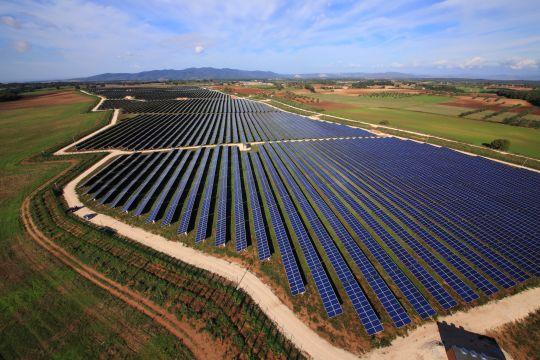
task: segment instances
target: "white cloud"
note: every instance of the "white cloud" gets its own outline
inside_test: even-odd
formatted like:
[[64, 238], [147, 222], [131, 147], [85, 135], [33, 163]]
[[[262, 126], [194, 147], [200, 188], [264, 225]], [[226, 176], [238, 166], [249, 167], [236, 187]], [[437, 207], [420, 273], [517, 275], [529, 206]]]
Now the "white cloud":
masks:
[[17, 52], [22, 53], [26, 52], [30, 49], [30, 45], [27, 41], [21, 40], [19, 40], [12, 43], [12, 46]]
[[538, 62], [532, 59], [526, 58], [515, 58], [507, 61], [502, 64], [505, 65], [514, 70], [532, 69], [538, 67]]
[[464, 69], [468, 69], [481, 68], [487, 65], [488, 63], [485, 59], [479, 56], [477, 56], [466, 60], [460, 64], [459, 65], [460, 68]]
[[205, 50], [204, 46], [200, 45], [196, 45], [194, 49], [195, 53], [200, 54]]
[[435, 61], [434, 60], [433, 65], [437, 68], [448, 68], [452, 67], [451, 62], [445, 59], [440, 59]]
[[489, 65], [489, 62], [485, 58], [478, 56], [462, 60], [455, 60], [441, 59], [433, 61], [431, 64], [433, 67], [441, 69], [454, 69], [458, 68], [463, 69], [478, 69]]
[[122, 54], [117, 55], [116, 57], [119, 59], [126, 60], [135, 56], [135, 54], [129, 51]]
[[15, 28], [20, 28], [20, 24], [14, 17], [10, 16], [3, 16], [1, 17], [0, 18], [0, 22], [5, 25]]

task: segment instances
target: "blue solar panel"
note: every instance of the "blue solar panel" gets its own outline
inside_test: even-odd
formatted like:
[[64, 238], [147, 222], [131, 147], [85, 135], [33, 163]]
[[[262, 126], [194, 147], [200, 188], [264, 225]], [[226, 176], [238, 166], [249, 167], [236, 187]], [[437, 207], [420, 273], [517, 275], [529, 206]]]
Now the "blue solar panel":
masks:
[[128, 173], [125, 174], [122, 178], [115, 182], [115, 183], [99, 201], [100, 203], [104, 204], [110, 201], [114, 194], [118, 192], [118, 190], [124, 188], [125, 185], [129, 183], [129, 180], [133, 178], [136, 173], [140, 172], [140, 170], [144, 168], [148, 161], [147, 161], [150, 156], [146, 155], [143, 155], [142, 158], [139, 158], [136, 165], [131, 168]]
[[166, 215], [162, 222], [162, 226], [168, 226], [174, 221], [178, 206], [180, 205], [180, 201], [185, 191], [192, 173], [193, 169], [197, 162], [200, 152], [199, 148], [194, 154], [190, 161], [188, 166], [185, 170], [183, 174], [179, 183], [174, 191], [174, 194], [172, 199], [168, 206], [168, 210]]
[[181, 218], [179, 227], [177, 231], [178, 234], [185, 234], [189, 231], [189, 226], [192, 216], [193, 209], [198, 192], [200, 187], [201, 181], [207, 161], [209, 156], [210, 150], [208, 147], [201, 151], [205, 152], [204, 153], [198, 168], [189, 193], [187, 199]]
[[[355, 217], [351, 215], [347, 217], [348, 224], [377, 260], [389, 275], [419, 315], [425, 318], [430, 317], [435, 314], [435, 311], [419, 291], [381, 246]], [[336, 181], [326, 175], [325, 171], [330, 172], [335, 179], [339, 179], [341, 175], [327, 168], [323, 169], [311, 162], [310, 163], [319, 174], [323, 176], [332, 187], [345, 201], [370, 227], [374, 226], [375, 233], [385, 242], [392, 239], [382, 227], [377, 226], [372, 217], [362, 208], [360, 204], [356, 201], [342, 188], [336, 184]]]
[[142, 214], [146, 209], [148, 204], [153, 197], [157, 190], [161, 184], [165, 180], [169, 173], [172, 169], [174, 164], [181, 158], [180, 163], [182, 167], [188, 157], [187, 152], [183, 152], [176, 150], [178, 151], [173, 151], [174, 155], [169, 161], [166, 167], [161, 171], [160, 175], [146, 194], [132, 215], [137, 216]]
[[198, 224], [195, 237], [195, 242], [198, 243], [202, 241], [206, 238], [208, 222], [210, 208], [213, 194], [215, 173], [220, 150], [220, 148], [214, 148], [212, 159], [209, 167], [204, 195], [201, 208], [199, 214]]
[[258, 196], [258, 190], [256, 186], [252, 171], [252, 167], [247, 153], [244, 152], [241, 154], [243, 167], [245, 171], [245, 178], [247, 181], [247, 190], [248, 190], [251, 208], [251, 214], [253, 221], [254, 230], [257, 246], [258, 256], [261, 261], [271, 257], [268, 241], [268, 237], [266, 232], [264, 220]]
[[260, 147], [262, 157], [276, 186], [285, 207], [285, 213], [289, 220], [300, 245], [325, 309], [329, 317], [333, 317], [342, 313], [342, 308], [328, 276], [304, 227], [300, 217], [287, 191], [264, 149], [264, 147]]
[[[414, 238], [408, 234], [408, 233], [385, 213], [390, 212], [406, 224], [410, 225], [409, 221], [398, 213], [396, 208], [390, 205], [375, 193], [368, 188], [364, 188], [361, 182], [355, 180], [354, 184], [362, 188], [381, 203], [389, 205], [382, 211], [368, 198], [361, 193], [355, 190], [353, 192], [359, 199], [363, 203], [376, 213], [379, 218], [393, 231], [405, 241], [415, 252], [456, 290], [465, 301], [471, 301], [479, 297], [465, 283], [436, 258]], [[397, 254], [400, 259], [419, 279], [423, 279], [422, 283], [425, 285], [427, 290], [433, 295], [443, 308], [449, 308], [456, 305], [456, 301], [440, 286], [438, 282], [429, 275], [408, 253], [405, 249], [398, 244], [395, 240], [391, 239], [388, 244], [393, 251]], [[339, 169], [343, 173], [347, 173], [350, 171], [345, 166], [341, 166], [338, 160], [332, 160], [332, 165]], [[412, 230], [418, 230], [416, 227]], [[422, 235], [420, 231], [418, 234]]]
[[239, 163], [239, 151], [237, 147], [232, 147], [232, 168], [231, 170], [234, 176], [234, 213], [235, 237], [236, 251], [241, 251], [247, 248], [246, 227], [244, 215], [244, 203], [242, 189], [242, 178]]
[[261, 185], [271, 220], [274, 233], [277, 241], [285, 271], [289, 284], [292, 296], [305, 292], [305, 288], [303, 282], [289, 239], [279, 212], [278, 206], [276, 202], [257, 153], [251, 153], [251, 158], [257, 173], [259, 182]]
[[[383, 330], [383, 327], [381, 322], [353, 274], [333, 241], [316, 214], [315, 210], [311, 207], [308, 200], [300, 188], [294, 181], [292, 177], [287, 171], [287, 169], [279, 159], [284, 160], [290, 170], [299, 178], [301, 183], [310, 195], [311, 199], [317, 203], [327, 221], [331, 222], [335, 227], [339, 227], [341, 224], [322, 200], [315, 190], [305, 178], [290, 161], [280, 148], [276, 146], [279, 155], [275, 156], [270, 152], [280, 171], [281, 174], [285, 176], [287, 184], [294, 194], [308, 220], [311, 227], [314, 231], [339, 278], [353, 306], [368, 334], [374, 334]], [[394, 297], [394, 306], [389, 313], [397, 327], [404, 326], [412, 321], [401, 306]], [[338, 230], [346, 231], [342, 226]]]
[[[422, 239], [427, 243], [472, 282], [487, 295], [491, 294], [499, 290], [483, 276], [451, 251], [450, 248], [438, 241], [428, 234], [428, 236], [423, 236]], [[462, 245], [456, 242], [454, 242], [439, 228], [427, 220], [425, 216], [419, 216], [417, 211], [409, 206], [400, 203], [401, 206], [406, 206], [408, 212], [418, 221], [429, 230], [440, 237], [447, 242], [454, 246], [454, 249], [468, 259], [472, 259], [472, 253], [467, 253]], [[345, 152], [341, 153], [346, 156]]]
[[162, 156], [160, 161], [156, 167], [148, 174], [141, 184], [124, 205], [123, 210], [127, 212], [131, 209], [132, 205], [134, 205], [141, 195], [147, 188], [151, 183], [155, 177], [167, 162], [170, 157], [173, 153], [172, 151], [168, 151]]
[[126, 187], [125, 185], [115, 199], [111, 202], [110, 206], [115, 207], [123, 202], [128, 194], [132, 193], [133, 189], [140, 180], [145, 177], [152, 168], [158, 161], [160, 158], [160, 154], [152, 154], [148, 154], [143, 162], [142, 160], [141, 163], [144, 163], [142, 170], [138, 171], [135, 177], [133, 177]]
[[154, 222], [159, 214], [162, 210], [165, 204], [164, 203], [165, 200], [169, 195], [172, 189], [173, 184], [177, 181], [178, 177], [183, 169], [187, 160], [189, 156], [189, 152], [187, 152], [182, 159], [174, 168], [174, 170], [171, 175], [168, 179], [157, 200], [154, 204], [149, 215], [146, 220], [147, 223]]
[[217, 212], [217, 219], [215, 241], [215, 246], [222, 246], [226, 244], [227, 230], [227, 214], [228, 200], [227, 196], [228, 184], [228, 169], [229, 147], [224, 147], [222, 152], [218, 187]]
[[[375, 268], [339, 220], [312, 185], [308, 182], [308, 178], [323, 192], [340, 215], [346, 219], [350, 214], [349, 210], [344, 206], [330, 190], [304, 163], [300, 162], [302, 155], [295, 152], [295, 148], [288, 144], [282, 145], [286, 147], [290, 154], [294, 154], [291, 159], [287, 159], [285, 154], [281, 150], [282, 158], [287, 160], [291, 167], [295, 172], [325, 217], [326, 221], [331, 225], [339, 240], [344, 246], [351, 257], [362, 273], [364, 277], [381, 302], [383, 306], [389, 314], [397, 327], [402, 326], [411, 321], [410, 320], [403, 308]], [[307, 174], [307, 177], [298, 172], [296, 165]]]
[[114, 177], [125, 170], [126, 168], [130, 166], [133, 160], [137, 158], [137, 154], [131, 154], [126, 156], [122, 156], [119, 162], [112, 164], [105, 169], [99, 179], [93, 183], [93, 185], [88, 188], [85, 193], [92, 194], [94, 199], [97, 198], [97, 195], [104, 191], [105, 185], [110, 183], [110, 179]]
[[125, 160], [128, 156], [117, 156], [112, 160], [104, 167], [98, 172], [76, 187], [81, 188], [87, 187], [93, 184], [104, 176], [108, 173], [121, 162]]

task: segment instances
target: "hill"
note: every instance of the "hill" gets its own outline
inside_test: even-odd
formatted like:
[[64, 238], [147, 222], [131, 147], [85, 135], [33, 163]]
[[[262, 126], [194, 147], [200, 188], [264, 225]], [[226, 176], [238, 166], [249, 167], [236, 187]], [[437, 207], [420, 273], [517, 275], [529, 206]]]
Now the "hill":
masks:
[[79, 81], [153, 81], [176, 80], [200, 80], [204, 79], [227, 80], [238, 80], [243, 79], [248, 80], [278, 78], [282, 78], [285, 76], [269, 71], [250, 71], [226, 68], [221, 69], [209, 67], [201, 68], [189, 68], [181, 70], [168, 69], [145, 71], [137, 73], [105, 73], [84, 78], [72, 79]]

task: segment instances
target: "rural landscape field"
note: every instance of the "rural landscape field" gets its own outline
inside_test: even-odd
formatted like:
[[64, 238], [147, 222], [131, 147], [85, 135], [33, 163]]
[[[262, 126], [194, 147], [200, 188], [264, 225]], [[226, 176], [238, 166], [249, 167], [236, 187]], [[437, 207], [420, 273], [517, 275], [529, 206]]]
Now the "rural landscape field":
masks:
[[[540, 111], [539, 42], [533, 37], [538, 11], [532, 1], [518, 4], [448, 2], [358, 3], [252, 2], [177, 4], [158, 2], [126, 4], [84, 1], [48, 2], [0, 2], [0, 44], [7, 51], [0, 74], [0, 243], [0, 358], [326, 359], [536, 359], [539, 353], [540, 277]], [[473, 52], [454, 43], [456, 38], [469, 42]], [[509, 57], [502, 38], [512, 43], [513, 55]], [[482, 30], [472, 19], [483, 18]], [[452, 48], [456, 57], [443, 59]]]

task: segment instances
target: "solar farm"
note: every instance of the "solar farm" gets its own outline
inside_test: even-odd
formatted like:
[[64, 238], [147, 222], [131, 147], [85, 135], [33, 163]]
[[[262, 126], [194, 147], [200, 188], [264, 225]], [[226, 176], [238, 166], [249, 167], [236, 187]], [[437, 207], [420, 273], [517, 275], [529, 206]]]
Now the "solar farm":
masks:
[[279, 260], [290, 297], [302, 297], [313, 288], [328, 319], [341, 316], [350, 308], [367, 334], [373, 335], [391, 327], [402, 328], [418, 319], [427, 319], [455, 308], [502, 293], [540, 274], [540, 173], [430, 145], [391, 137], [382, 137], [361, 129], [287, 113], [262, 103], [233, 97], [216, 91], [194, 87], [165, 88], [137, 88], [99, 89], [95, 93], [107, 98], [99, 108], [138, 114], [76, 144], [76, 150], [120, 150], [125, 151], [80, 183], [79, 192], [98, 204], [133, 217], [142, 224], [153, 224], [174, 233], [174, 238], [195, 247], [203, 244], [228, 248], [241, 255], [252, 249], [260, 262]]

